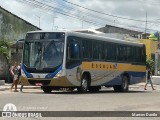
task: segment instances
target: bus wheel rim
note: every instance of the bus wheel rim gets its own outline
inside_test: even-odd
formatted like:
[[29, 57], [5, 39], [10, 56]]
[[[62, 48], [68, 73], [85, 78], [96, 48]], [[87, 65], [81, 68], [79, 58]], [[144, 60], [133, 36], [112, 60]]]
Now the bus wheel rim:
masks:
[[126, 89], [127, 87], [127, 79], [125, 77], [123, 80], [123, 88]]
[[87, 80], [83, 79], [82, 82], [82, 87], [85, 89], [87, 89]]

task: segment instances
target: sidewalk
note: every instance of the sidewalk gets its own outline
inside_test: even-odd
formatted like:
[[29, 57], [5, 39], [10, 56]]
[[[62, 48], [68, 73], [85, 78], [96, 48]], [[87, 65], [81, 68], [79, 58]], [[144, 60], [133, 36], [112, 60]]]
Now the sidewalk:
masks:
[[[137, 89], [135, 88], [139, 89], [143, 89], [144, 91], [144, 87], [145, 83], [143, 82], [144, 83], [139, 83], [131, 85], [128, 87], [130, 88]], [[156, 90], [160, 90], [160, 85], [153, 84], [153, 86]], [[152, 84], [147, 84], [147, 88], [148, 90], [152, 90], [151, 85]]]
[[[5, 83], [4, 85], [0, 85], [0, 91], [2, 91], [9, 90], [11, 86], [11, 84], [9, 84]], [[40, 86], [24, 86], [23, 89], [40, 89]], [[20, 89], [21, 85], [18, 85], [17, 88]]]

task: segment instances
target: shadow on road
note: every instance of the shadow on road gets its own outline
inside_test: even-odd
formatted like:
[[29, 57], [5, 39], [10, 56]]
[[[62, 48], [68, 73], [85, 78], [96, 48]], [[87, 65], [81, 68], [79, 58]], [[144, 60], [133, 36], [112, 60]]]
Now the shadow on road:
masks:
[[112, 90], [102, 90], [98, 92], [89, 92], [89, 91], [85, 93], [80, 93], [76, 91], [53, 91], [50, 93], [44, 93], [43, 91], [35, 92], [34, 91], [30, 92], [26, 92], [26, 91], [22, 93], [24, 93], [39, 94], [62, 94], [69, 95], [73, 94], [71, 95], [84, 94], [110, 94], [108, 93], [117, 94], [124, 94], [133, 93], [131, 94], [138, 93], [147, 93], [150, 91], [143, 91], [137, 90], [125, 92], [115, 92]]

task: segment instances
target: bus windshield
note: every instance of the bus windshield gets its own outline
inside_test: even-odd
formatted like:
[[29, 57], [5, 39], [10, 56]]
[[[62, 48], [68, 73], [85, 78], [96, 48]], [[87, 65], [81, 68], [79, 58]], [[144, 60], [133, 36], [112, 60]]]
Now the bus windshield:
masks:
[[62, 64], [63, 57], [64, 45], [64, 38], [58, 38], [56, 39], [26, 39], [25, 43], [24, 44], [24, 50], [23, 63], [26, 67], [31, 68], [43, 69], [44, 68], [54, 68]]

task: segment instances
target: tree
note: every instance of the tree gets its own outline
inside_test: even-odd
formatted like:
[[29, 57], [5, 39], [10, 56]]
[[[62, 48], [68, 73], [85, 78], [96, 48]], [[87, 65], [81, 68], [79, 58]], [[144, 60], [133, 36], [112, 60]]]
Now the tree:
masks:
[[9, 64], [10, 59], [9, 56], [9, 54], [10, 45], [7, 41], [3, 40], [0, 40], [0, 54], [4, 55], [4, 56], [6, 59]]
[[146, 62], [146, 67], [151, 69], [151, 70], [154, 74], [155, 64], [155, 63], [153, 59], [148, 59]]
[[160, 49], [160, 43], [157, 44], [157, 49]]

